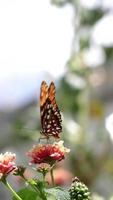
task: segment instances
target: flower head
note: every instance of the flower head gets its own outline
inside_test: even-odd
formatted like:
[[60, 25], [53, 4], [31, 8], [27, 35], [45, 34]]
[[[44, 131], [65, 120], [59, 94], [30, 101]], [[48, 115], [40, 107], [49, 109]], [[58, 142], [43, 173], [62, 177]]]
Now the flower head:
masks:
[[14, 172], [13, 174], [16, 176], [22, 176], [23, 178], [24, 174], [24, 173], [26, 169], [24, 166], [17, 166], [17, 167]]
[[53, 165], [56, 161], [60, 161], [65, 158], [65, 153], [68, 153], [69, 152], [69, 148], [68, 150], [67, 148], [63, 146], [63, 141], [58, 141], [60, 142], [56, 142], [52, 144], [46, 144], [48, 145], [42, 144], [40, 144], [33, 147], [27, 154], [28, 156], [32, 158], [31, 163], [35, 164], [46, 163], [50, 163], [48, 164]]
[[50, 168], [51, 168], [49, 164], [45, 163], [40, 163], [38, 166], [37, 171], [45, 175], [48, 171], [49, 173]]
[[7, 152], [4, 154], [1, 153], [0, 156], [0, 179], [1, 179], [6, 176], [11, 172], [16, 169], [16, 166], [14, 162], [13, 161], [16, 157], [16, 155], [11, 153], [12, 152]]

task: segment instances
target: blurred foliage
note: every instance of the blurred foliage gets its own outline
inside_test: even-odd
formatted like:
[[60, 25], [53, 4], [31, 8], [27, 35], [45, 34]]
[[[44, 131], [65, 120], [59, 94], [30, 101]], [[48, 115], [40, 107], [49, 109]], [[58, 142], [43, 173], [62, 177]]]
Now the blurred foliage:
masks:
[[89, 47], [90, 45], [90, 43], [88, 37], [86, 38], [82, 38], [84, 37], [80, 38], [80, 49], [84, 49]]
[[[85, 77], [86, 79], [89, 74], [91, 70], [91, 69], [86, 66], [83, 59], [83, 54], [81, 53], [78, 55], [73, 54], [67, 63], [67, 67], [69, 71], [75, 73], [77, 75], [83, 76], [81, 77], [84, 78]], [[81, 46], [83, 47], [82, 43]]]
[[51, 0], [51, 3], [56, 5], [59, 6], [63, 6], [69, 1], [65, 0]]
[[108, 48], [104, 48], [105, 53], [107, 58], [106, 61], [107, 63], [111, 61], [112, 61], [113, 57], [113, 47], [106, 47]]
[[73, 148], [72, 153], [70, 160], [71, 166], [70, 164], [72, 170], [74, 174], [76, 170], [76, 174], [81, 178], [81, 181], [85, 182], [89, 187], [95, 179], [96, 179], [99, 174], [103, 169], [105, 164], [105, 158], [107, 158], [108, 154], [107, 150], [106, 152], [103, 151], [101, 155], [97, 155], [89, 148], [83, 144], [81, 145], [76, 145], [76, 149]]
[[82, 9], [80, 14], [82, 15], [80, 15], [81, 19], [81, 25], [85, 26], [85, 25], [89, 26], [88, 25], [92, 26], [100, 19], [102, 19], [100, 18], [104, 15], [104, 11], [99, 9], [90, 10]]
[[[106, 135], [106, 131], [104, 127], [104, 122], [105, 112], [103, 99], [99, 97], [98, 92], [99, 88], [91, 84], [89, 80], [89, 76], [93, 73], [94, 69], [86, 65], [84, 61], [84, 49], [88, 48], [92, 45], [91, 34], [91, 30], [96, 23], [107, 13], [102, 8], [94, 9], [89, 10], [80, 5], [80, 1], [63, 1], [62, 6], [66, 4], [67, 2], [72, 4], [75, 9], [76, 14], [74, 19], [78, 23], [73, 23], [75, 34], [75, 42], [70, 58], [67, 63], [67, 70], [63, 78], [60, 80], [58, 92], [57, 94], [58, 96], [59, 105], [63, 113], [63, 122], [64, 132], [63, 136], [69, 145], [70, 144], [72, 150], [70, 155], [69, 164], [70, 168], [74, 175], [78, 176], [84, 183], [91, 187], [93, 183], [97, 180], [99, 175], [102, 171], [112, 175], [112, 163], [113, 165], [112, 157], [112, 153], [110, 153], [111, 145], [109, 140]], [[106, 55], [106, 60], [104, 64], [108, 64], [113, 58], [113, 47], [103, 47]], [[54, 4], [60, 6], [61, 1], [53, 0]], [[74, 121], [78, 123], [81, 127], [81, 130], [79, 127], [75, 127]], [[92, 136], [92, 127], [96, 131], [94, 136]], [[99, 85], [100, 90], [103, 89], [104, 85]], [[95, 145], [95, 149], [91, 148], [91, 143]], [[79, 43], [79, 51], [76, 50], [76, 45], [77, 47]], [[102, 139], [98, 141], [100, 134]], [[68, 120], [72, 123], [70, 127]], [[100, 148], [101, 145], [101, 150], [95, 150]], [[111, 154], [111, 158], [107, 155]], [[73, 128], [73, 131], [68, 128]], [[79, 134], [79, 139], [74, 139], [78, 137]], [[83, 29], [85, 30], [85, 35], [83, 30]], [[79, 41], [76, 41], [77, 37]], [[100, 80], [101, 78], [101, 72], [100, 75]], [[67, 117], [69, 119], [66, 121]], [[78, 85], [77, 80], [79, 83]]]
[[[66, 82], [65, 78], [63, 78], [60, 83], [58, 93], [58, 97], [59, 105], [61, 109], [62, 112], [65, 112], [70, 113], [70, 111], [72, 115], [75, 114], [77, 114], [79, 112], [80, 108], [79, 102], [78, 101], [78, 97], [81, 91], [80, 90], [76, 88], [76, 89], [72, 87]], [[68, 97], [69, 95], [69, 99]]]
[[[39, 112], [35, 109], [37, 108], [33, 106], [35, 105], [31, 106], [33, 107], [27, 108], [26, 112], [21, 111], [23, 112], [19, 115], [20, 116], [16, 118], [14, 123], [13, 126], [13, 137], [23, 140], [38, 140], [38, 139], [40, 135], [41, 126], [39, 116]], [[15, 133], [16, 130], [16, 135]]]

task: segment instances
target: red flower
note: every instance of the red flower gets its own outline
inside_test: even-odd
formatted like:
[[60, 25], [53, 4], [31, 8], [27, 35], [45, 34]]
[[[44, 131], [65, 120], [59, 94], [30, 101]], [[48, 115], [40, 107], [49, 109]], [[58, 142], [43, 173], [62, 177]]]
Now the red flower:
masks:
[[59, 141], [57, 144], [57, 142], [53, 144], [49, 144], [45, 145], [44, 143], [44, 145], [40, 144], [36, 146], [32, 147], [34, 148], [32, 149], [26, 154], [32, 158], [31, 163], [35, 164], [39, 164], [45, 162], [43, 163], [48, 163], [52, 165], [53, 164], [57, 161], [60, 161], [65, 158], [65, 153], [69, 152], [69, 149], [65, 148], [63, 145], [63, 141]]
[[15, 169], [16, 169], [15, 163], [13, 161], [16, 157], [16, 155], [9, 152], [4, 153], [6, 154], [0, 154], [0, 178], [1, 180], [3, 176], [6, 176]]

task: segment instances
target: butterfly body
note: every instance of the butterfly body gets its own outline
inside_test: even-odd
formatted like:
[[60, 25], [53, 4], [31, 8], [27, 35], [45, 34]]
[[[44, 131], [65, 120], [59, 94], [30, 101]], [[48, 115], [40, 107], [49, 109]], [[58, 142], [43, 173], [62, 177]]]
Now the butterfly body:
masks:
[[42, 129], [41, 133], [47, 137], [48, 139], [51, 135], [52, 136], [56, 138], [60, 138], [59, 137], [60, 132], [62, 132], [61, 120], [61, 116], [60, 111], [57, 105], [55, 97], [55, 86], [53, 82], [52, 81], [49, 87], [48, 86], [44, 80], [41, 85], [40, 100], [40, 105], [41, 123]]

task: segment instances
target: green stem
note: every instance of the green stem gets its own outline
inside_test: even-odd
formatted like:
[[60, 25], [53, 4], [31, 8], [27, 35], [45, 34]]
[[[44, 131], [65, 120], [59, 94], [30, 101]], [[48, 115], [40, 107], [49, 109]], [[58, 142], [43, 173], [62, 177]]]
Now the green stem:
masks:
[[51, 168], [50, 172], [52, 184], [54, 186], [55, 185], [54, 180], [53, 172], [53, 168]]
[[25, 182], [29, 184], [31, 188], [33, 188], [38, 194], [39, 196], [39, 190], [34, 186], [36, 185], [34, 185], [23, 176], [21, 176], [25, 181]]
[[6, 180], [5, 178], [2, 182], [3, 182], [3, 183], [7, 188], [13, 195], [13, 197], [14, 195], [17, 200], [21, 200], [23, 199], [19, 196], [18, 195], [11, 186]]
[[45, 193], [43, 193], [36, 187], [34, 186], [36, 185], [34, 185], [23, 176], [21, 176], [31, 187], [32, 188], [36, 191], [40, 198], [44, 200], [47, 200], [46, 196], [45, 198]]
[[45, 182], [45, 177], [46, 173], [43, 173], [43, 182]]

